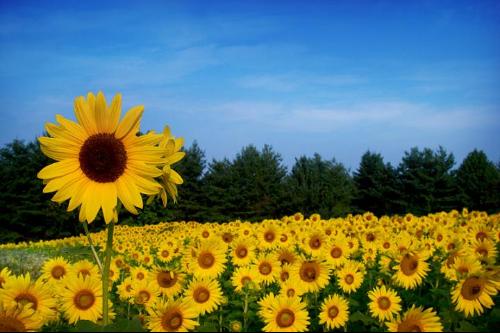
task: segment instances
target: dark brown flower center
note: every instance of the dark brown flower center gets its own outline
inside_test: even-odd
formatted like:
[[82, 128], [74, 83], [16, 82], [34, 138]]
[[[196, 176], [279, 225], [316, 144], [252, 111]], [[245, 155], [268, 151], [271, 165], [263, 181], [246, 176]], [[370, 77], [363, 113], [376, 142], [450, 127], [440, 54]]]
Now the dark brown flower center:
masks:
[[391, 302], [389, 298], [385, 296], [381, 296], [383, 297], [378, 298], [377, 302], [380, 309], [385, 310], [389, 309], [391, 306]]
[[182, 326], [183, 318], [182, 314], [177, 310], [173, 310], [175, 311], [167, 311], [162, 317], [161, 324], [162, 322], [162, 327], [167, 331], [175, 331], [179, 329]]
[[301, 267], [299, 273], [302, 280], [306, 282], [311, 282], [315, 281], [318, 277], [320, 268], [318, 264], [314, 262], [304, 262]]
[[168, 250], [164, 250], [161, 252], [161, 256], [164, 258], [165, 258], [169, 257], [169, 253], [170, 254]]
[[354, 282], [354, 276], [351, 274], [347, 274], [344, 279], [345, 282], [350, 285], [351, 284]]
[[338, 247], [334, 247], [331, 251], [330, 253], [332, 258], [335, 258], [336, 259], [341, 257], [342, 255], [342, 249]]
[[163, 271], [158, 273], [157, 274], [157, 279], [158, 285], [162, 288], [169, 288], [176, 284], [177, 278], [177, 274], [173, 272], [173, 278], [170, 271]]
[[328, 316], [332, 319], [333, 319], [337, 317], [339, 313], [339, 310], [337, 306], [334, 305], [332, 306], [328, 309]]
[[245, 276], [241, 278], [241, 283], [244, 287], [247, 283], [250, 283], [252, 281], [250, 277], [249, 276]]
[[225, 243], [230, 243], [233, 239], [233, 235], [231, 233], [227, 232], [223, 234], [222, 238]]
[[470, 277], [465, 280], [462, 286], [461, 291], [461, 295], [467, 300], [473, 300], [477, 299], [480, 295], [482, 290], [483, 282], [480, 278], [476, 277]]
[[137, 295], [137, 301], [139, 304], [143, 304], [149, 301], [150, 297], [151, 299], [151, 294], [146, 290], [141, 290]]
[[268, 262], [264, 262], [259, 265], [259, 272], [264, 275], [269, 275], [272, 271], [272, 267]]
[[203, 287], [199, 287], [194, 291], [194, 295], [193, 296], [194, 300], [199, 303], [203, 303], [207, 301], [210, 297], [210, 291], [207, 289]]
[[238, 246], [236, 253], [237, 257], [241, 259], [241, 258], [245, 258], [247, 256], [248, 252], [247, 248], [243, 246]]
[[289, 279], [289, 273], [286, 271], [284, 271], [280, 273], [280, 280], [284, 282], [285, 281]]
[[80, 310], [86, 310], [92, 307], [92, 306], [95, 302], [95, 297], [93, 293], [89, 290], [81, 290], [74, 296], [73, 300], [75, 307], [79, 309]]
[[143, 280], [145, 276], [144, 275], [142, 272], [138, 272], [136, 276], [138, 280]]
[[79, 271], [79, 275], [83, 276], [81, 277], [86, 277], [91, 275], [90, 271], [87, 269], [82, 269]]
[[51, 271], [51, 274], [54, 279], [59, 279], [63, 277], [66, 273], [66, 271], [64, 267], [58, 265], [54, 267], [53, 267]]
[[4, 315], [0, 315], [0, 332], [25, 332], [26, 328], [22, 321], [19, 320], [13, 317]]
[[406, 254], [401, 261], [400, 266], [401, 270], [405, 275], [410, 276], [416, 273], [418, 266], [418, 257], [409, 255], [410, 254]]
[[114, 182], [124, 173], [126, 167], [127, 155], [124, 145], [121, 140], [116, 139], [113, 134], [105, 133], [101, 133], [90, 136], [84, 143], [80, 151], [79, 156], [80, 167], [87, 177], [94, 181], [101, 183]]
[[203, 252], [199, 255], [198, 259], [198, 263], [202, 269], [207, 269], [213, 266], [215, 262], [215, 258], [212, 253], [208, 252]]
[[36, 297], [29, 293], [20, 293], [16, 298], [15, 296], [15, 301], [23, 306], [27, 304], [31, 304], [31, 306], [34, 310], [38, 310], [37, 309], [38, 302]]
[[317, 236], [315, 236], [311, 238], [309, 242], [309, 246], [313, 249], [317, 249], [321, 247], [321, 239]]
[[267, 231], [264, 236], [265, 240], [268, 242], [272, 242], [275, 238], [276, 236], [274, 232], [272, 231]]
[[276, 322], [279, 327], [282, 328], [286, 328], [292, 326], [295, 320], [295, 316], [293, 312], [291, 310], [287, 309], [282, 309], [278, 314], [276, 318]]
[[486, 232], [481, 231], [477, 233], [476, 236], [476, 240], [482, 241], [483, 240], [489, 236], [485, 233]]

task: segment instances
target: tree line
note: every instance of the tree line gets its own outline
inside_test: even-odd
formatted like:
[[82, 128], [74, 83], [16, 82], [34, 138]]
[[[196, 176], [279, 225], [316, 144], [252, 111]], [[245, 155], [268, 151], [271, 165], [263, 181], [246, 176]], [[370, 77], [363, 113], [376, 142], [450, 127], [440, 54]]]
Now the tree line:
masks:
[[[325, 218], [370, 211], [379, 216], [386, 214], [405, 214], [409, 212], [418, 215], [463, 208], [496, 212], [500, 207], [500, 163], [494, 164], [483, 151], [475, 150], [469, 153], [458, 168], [454, 168], [456, 162], [453, 154], [440, 147], [436, 150], [413, 148], [405, 152], [397, 167], [385, 162], [381, 154], [368, 151], [362, 156], [360, 164], [353, 173], [335, 159], [328, 160], [316, 153], [312, 157], [302, 156], [296, 159], [290, 171], [284, 166], [281, 155], [268, 145], [259, 150], [253, 145], [246, 146], [231, 160], [227, 159], [207, 161], [204, 152], [195, 141], [191, 146], [185, 149], [186, 157], [174, 166], [184, 179], [184, 183], [179, 188], [178, 203], [163, 208], [158, 201], [146, 206], [139, 216], [133, 216], [125, 212], [120, 212], [120, 224], [140, 225], [170, 220], [207, 222], [214, 221], [245, 220], [256, 221], [268, 218], [278, 218], [298, 212], [305, 214], [319, 213]], [[43, 184], [36, 176], [39, 170], [51, 162], [41, 151], [36, 141], [27, 142], [15, 140], [0, 149], [0, 182], [2, 186], [0, 193], [0, 242], [24, 241], [78, 235], [82, 230], [75, 212], [66, 212], [67, 202], [60, 205], [50, 201], [51, 195], [42, 193]], [[95, 230], [103, 227], [103, 221], [97, 221], [90, 226]]]

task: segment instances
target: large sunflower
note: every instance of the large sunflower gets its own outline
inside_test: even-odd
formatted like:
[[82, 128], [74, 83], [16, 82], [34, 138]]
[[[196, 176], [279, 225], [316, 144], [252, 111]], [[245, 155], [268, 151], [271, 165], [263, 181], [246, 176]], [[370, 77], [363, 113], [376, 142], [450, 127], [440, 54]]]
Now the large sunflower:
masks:
[[394, 316], [400, 312], [401, 308], [401, 299], [394, 290], [382, 286], [376, 288], [368, 293], [368, 297], [370, 298], [369, 309], [373, 317], [377, 317], [381, 321], [388, 320], [392, 320]]
[[172, 298], [178, 295], [182, 290], [182, 284], [184, 280], [184, 274], [179, 272], [175, 270], [170, 270], [165, 268], [159, 267], [155, 267], [153, 271], [150, 273], [149, 278], [154, 281], [157, 285], [161, 294], [167, 297]]
[[56, 303], [48, 284], [43, 283], [41, 279], [34, 281], [32, 281], [28, 272], [27, 274], [16, 277], [9, 278], [0, 290], [0, 302], [3, 301], [6, 306], [18, 307], [22, 307], [26, 306], [32, 308], [35, 312], [35, 314], [47, 320], [55, 318], [57, 314], [54, 310], [56, 306]]
[[321, 311], [319, 315], [319, 324], [325, 324], [329, 330], [341, 327], [345, 325], [349, 318], [349, 314], [348, 303], [345, 298], [337, 294], [332, 295], [323, 301], [321, 308]]
[[158, 300], [153, 306], [147, 309], [149, 316], [146, 318], [147, 322], [147, 326], [151, 331], [158, 332], [185, 332], [189, 330], [193, 330], [199, 324], [196, 320], [198, 315], [194, 308], [193, 304], [186, 300], [168, 301], [162, 300]]
[[306, 308], [306, 304], [301, 302], [300, 297], [294, 297], [278, 296], [271, 300], [269, 304], [269, 310], [262, 313], [263, 318], [265, 325], [263, 330], [267, 332], [301, 332], [306, 331], [309, 324], [309, 316]]
[[214, 279], [194, 279], [187, 288], [185, 294], [186, 298], [192, 301], [194, 307], [198, 313], [202, 315], [206, 313], [210, 313], [217, 309], [218, 305], [222, 302], [222, 292], [219, 285], [218, 281]]
[[65, 288], [61, 288], [61, 309], [70, 324], [75, 323], [80, 320], [88, 320], [96, 323], [102, 317], [102, 290], [101, 281], [95, 278], [89, 277], [79, 277], [72, 275], [74, 276], [68, 276], [65, 280]]
[[393, 277], [396, 282], [401, 286], [406, 289], [413, 289], [422, 283], [429, 270], [429, 266], [424, 257], [423, 257], [417, 253], [408, 252], [400, 257], [398, 265], [396, 265], [394, 269], [397, 270]]
[[66, 276], [71, 272], [71, 265], [62, 257], [58, 257], [47, 260], [42, 267], [42, 279], [46, 280], [49, 283], [57, 283], [61, 281]]
[[497, 289], [495, 285], [495, 282], [488, 279], [487, 275], [473, 274], [468, 277], [460, 281], [455, 287], [452, 292], [452, 299], [455, 304], [456, 302], [456, 310], [459, 311], [464, 312], [466, 317], [475, 315], [476, 314], [483, 314], [484, 308], [491, 308], [494, 304], [491, 296], [497, 295]]
[[317, 292], [322, 289], [327, 285], [329, 281], [329, 277], [330, 269], [325, 261], [319, 260], [306, 260], [304, 259], [298, 262], [297, 262], [290, 268], [290, 272], [291, 278], [294, 282], [300, 284], [301, 288], [306, 292]]
[[414, 304], [404, 315], [402, 318], [397, 318], [391, 321], [386, 323], [388, 328], [389, 332], [442, 332], [443, 328], [439, 318], [432, 308], [429, 308], [425, 310], [421, 307], [417, 307], [416, 308]]
[[[75, 98], [74, 110], [78, 123], [59, 115], [55, 116], [58, 124], [47, 123], [45, 127], [49, 136], [39, 138], [41, 149], [47, 156], [57, 161], [41, 170], [38, 175], [46, 184], [44, 193], [56, 192], [51, 200], [61, 203], [69, 199], [68, 212], [80, 207], [79, 220], [91, 223], [101, 209], [106, 223], [117, 220], [116, 208], [118, 198], [128, 211], [137, 214], [137, 208], [143, 208], [141, 193], [152, 196], [159, 194], [166, 187], [170, 196], [177, 193], [170, 187], [182, 182], [179, 175], [170, 169], [170, 164], [184, 156], [168, 143], [171, 138], [165, 139], [164, 135], [151, 132], [145, 135], [137, 136], [144, 106], [138, 106], [131, 108], [120, 122], [121, 94], [116, 95], [110, 106], [107, 106], [103, 92], [98, 92], [97, 97], [89, 93], [86, 100], [83, 96]], [[153, 178], [163, 176], [164, 185], [159, 183]], [[167, 142], [162, 146], [162, 140]], [[165, 171], [158, 169], [165, 167]]]
[[15, 307], [8, 307], [4, 306], [2, 302], [0, 302], [0, 332], [17, 332], [36, 331], [40, 329], [44, 323], [44, 319], [39, 316], [35, 315], [35, 311], [31, 308], [26, 306], [21, 308]]

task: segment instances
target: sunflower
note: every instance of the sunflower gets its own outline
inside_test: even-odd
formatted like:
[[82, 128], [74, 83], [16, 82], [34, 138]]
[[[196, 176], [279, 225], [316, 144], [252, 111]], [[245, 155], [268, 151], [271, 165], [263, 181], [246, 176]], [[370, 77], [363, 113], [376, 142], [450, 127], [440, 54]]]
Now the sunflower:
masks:
[[117, 290], [120, 299], [123, 300], [128, 300], [133, 297], [133, 286], [134, 280], [130, 277], [128, 277], [124, 279], [122, 283], [118, 285]]
[[271, 300], [269, 304], [269, 310], [262, 313], [263, 320], [265, 324], [263, 330], [267, 332], [301, 332], [306, 331], [309, 324], [309, 316], [306, 308], [306, 304], [301, 302], [300, 298], [296, 297], [288, 297], [278, 296]]
[[85, 277], [88, 276], [95, 277], [99, 277], [100, 275], [98, 268], [91, 262], [89, 261], [84, 259], [77, 262], [72, 265], [71, 269], [71, 273], [76, 275]]
[[306, 236], [304, 245], [303, 250], [314, 258], [316, 258], [322, 253], [324, 248], [326, 245], [325, 238], [326, 238], [323, 232], [321, 231], [312, 231]]
[[155, 267], [153, 271], [150, 273], [149, 278], [156, 283], [158, 287], [161, 294], [170, 298], [177, 296], [182, 290], [182, 284], [184, 280], [184, 274], [177, 271], [159, 267]]
[[190, 283], [185, 292], [185, 297], [192, 301], [193, 306], [201, 315], [215, 311], [221, 302], [222, 296], [222, 292], [220, 288], [219, 284], [217, 280], [205, 279], [195, 279]]
[[187, 253], [183, 256], [189, 264], [189, 271], [193, 273], [195, 276], [202, 277], [218, 277], [225, 269], [225, 264], [227, 260], [224, 249], [216, 243], [212, 241], [203, 241], [199, 246], [192, 248], [187, 248]]
[[192, 303], [186, 300], [168, 301], [160, 299], [149, 308], [147, 308], [148, 315], [146, 318], [146, 325], [151, 331], [158, 332], [186, 332], [193, 329], [200, 324], [196, 320], [198, 315]]
[[329, 330], [339, 328], [345, 325], [348, 320], [349, 316], [348, 302], [341, 296], [337, 294], [334, 294], [324, 300], [321, 307], [321, 311], [319, 315], [319, 324], [325, 324]]
[[330, 269], [325, 261], [319, 260], [306, 260], [304, 259], [297, 262], [291, 267], [290, 271], [291, 277], [293, 281], [299, 284], [302, 289], [306, 292], [316, 292], [322, 289], [327, 285], [329, 281], [329, 277]]
[[389, 332], [442, 332], [443, 328], [439, 318], [432, 308], [429, 308], [425, 310], [421, 307], [417, 307], [416, 308], [414, 304], [404, 315], [401, 319], [399, 316], [391, 321], [386, 323], [388, 328]]
[[279, 243], [278, 234], [279, 230], [278, 229], [274, 224], [270, 223], [269, 223], [265, 225], [263, 224], [260, 231], [259, 231], [257, 235], [258, 237], [259, 247], [265, 249], [270, 249], [276, 247]]
[[341, 266], [346, 262], [350, 255], [351, 251], [347, 243], [347, 240], [343, 238], [338, 238], [336, 239], [332, 239], [324, 249], [325, 258], [328, 263], [334, 269]]
[[408, 252], [401, 256], [397, 264], [393, 269], [397, 270], [393, 277], [396, 282], [401, 286], [406, 289], [413, 289], [421, 284], [426, 275], [429, 270], [429, 266], [424, 257], [422, 257], [417, 253]]
[[137, 266], [132, 268], [130, 274], [133, 279], [137, 281], [140, 281], [148, 279], [149, 277], [150, 271], [145, 268], [141, 266]]
[[161, 262], [166, 263], [170, 262], [173, 258], [173, 250], [172, 246], [166, 245], [168, 244], [164, 244], [160, 246], [157, 251], [156, 256]]
[[[173, 170], [163, 171], [157, 167], [169, 166], [167, 148], [158, 146], [164, 136], [153, 132], [137, 137], [144, 106], [133, 107], [120, 122], [121, 106], [121, 94], [116, 95], [108, 108], [103, 93], [99, 92], [96, 97], [90, 92], [86, 99], [82, 96], [75, 99], [74, 110], [78, 122], [74, 122], [59, 115], [55, 116], [58, 124], [48, 123], [45, 127], [49, 135], [39, 138], [40, 146], [45, 155], [57, 161], [41, 170], [38, 175], [46, 184], [44, 193], [56, 192], [51, 200], [61, 203], [69, 199], [68, 212], [80, 207], [79, 221], [93, 222], [101, 208], [105, 222], [117, 221], [116, 200], [120, 200], [125, 208], [132, 213], [137, 214], [137, 208], [143, 208], [141, 193], [148, 195], [157, 195], [164, 187], [153, 178], [173, 173]], [[170, 185], [170, 177], [166, 185]]]
[[287, 280], [289, 281], [280, 284], [280, 291], [279, 295], [282, 295], [288, 297], [296, 297], [301, 296], [306, 292], [302, 289], [300, 284], [294, 283], [294, 281]]
[[247, 286], [247, 287], [256, 286], [258, 281], [258, 277], [255, 268], [256, 267], [246, 266], [236, 268], [232, 276], [231, 280], [232, 284], [235, 289], [235, 291], [239, 292], [243, 291], [244, 287]]
[[494, 263], [497, 256], [497, 251], [495, 247], [495, 243], [487, 239], [478, 241], [473, 241], [471, 245], [470, 252], [477, 257], [476, 258], [482, 262], [490, 263]]
[[377, 318], [381, 321], [390, 320], [394, 319], [392, 318], [401, 311], [401, 299], [394, 290], [382, 286], [376, 288], [368, 293], [368, 297], [370, 298], [369, 308], [371, 313], [373, 317]]
[[275, 252], [275, 259], [280, 262], [282, 266], [286, 264], [291, 265], [295, 263], [298, 258], [298, 257], [294, 252], [292, 248], [282, 247]]
[[42, 278], [50, 283], [56, 283], [61, 281], [71, 270], [71, 265], [62, 257], [58, 257], [47, 260], [42, 267]]
[[49, 285], [44, 283], [41, 279], [32, 282], [29, 272], [24, 275], [11, 277], [5, 282], [2, 289], [0, 289], [0, 300], [2, 300], [7, 307], [22, 307], [27, 306], [33, 309], [36, 315], [38, 315], [45, 319], [53, 319], [57, 314], [54, 309], [56, 308], [56, 303]]
[[242, 266], [249, 265], [252, 260], [254, 259], [255, 255], [255, 247], [252, 240], [249, 238], [241, 238], [233, 243], [230, 254], [231, 254], [232, 263], [237, 266]]
[[88, 320], [96, 323], [102, 317], [102, 288], [101, 281], [95, 278], [89, 277], [84, 277], [68, 276], [68, 278], [64, 280], [65, 288], [61, 288], [61, 309], [70, 324], [73, 324], [80, 320]]
[[160, 294], [159, 287], [155, 281], [151, 281], [144, 279], [145, 280], [135, 281], [132, 285], [132, 291], [133, 297], [132, 299], [135, 304], [147, 306], [151, 305]]
[[473, 316], [476, 314], [483, 314], [484, 308], [491, 308], [494, 304], [492, 297], [498, 293], [495, 282], [489, 279], [487, 275], [474, 274], [459, 281], [459, 282], [452, 291], [452, 301], [457, 304], [455, 307], [457, 311], [464, 312], [466, 317]]
[[4, 306], [2, 302], [0, 302], [0, 332], [16, 332], [37, 331], [43, 326], [44, 322], [43, 318], [36, 315], [34, 310], [30, 307], [8, 307]]
[[265, 285], [271, 284], [275, 281], [278, 276], [280, 269], [279, 263], [270, 255], [261, 254], [256, 260], [255, 267], [257, 275], [257, 280], [260, 284]]
[[359, 265], [353, 262], [347, 262], [341, 269], [336, 271], [337, 278], [340, 286], [343, 291], [347, 293], [355, 292], [361, 285], [363, 281], [364, 277], [363, 272], [359, 270]]
[[8, 267], [4, 267], [1, 271], [0, 269], [0, 289], [2, 288], [4, 283], [12, 276], [11, 272]]

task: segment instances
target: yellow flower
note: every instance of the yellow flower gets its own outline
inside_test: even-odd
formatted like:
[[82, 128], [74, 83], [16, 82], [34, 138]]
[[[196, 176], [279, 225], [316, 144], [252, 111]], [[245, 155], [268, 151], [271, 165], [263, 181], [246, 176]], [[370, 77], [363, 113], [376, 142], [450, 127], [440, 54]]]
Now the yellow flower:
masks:
[[484, 308], [491, 308], [494, 304], [491, 296], [497, 295], [497, 289], [494, 281], [489, 280], [487, 275], [474, 274], [461, 280], [452, 291], [452, 301], [457, 304], [455, 307], [457, 311], [464, 312], [466, 317], [473, 316], [476, 314], [483, 314]]
[[48, 284], [43, 283], [41, 279], [32, 282], [29, 272], [27, 274], [16, 277], [15, 276], [8, 279], [0, 290], [0, 304], [2, 300], [7, 307], [29, 307], [34, 310], [35, 314], [46, 320], [54, 319], [57, 314], [55, 311], [56, 303]]
[[45, 128], [50, 136], [39, 138], [41, 149], [47, 156], [57, 161], [41, 170], [38, 175], [46, 184], [44, 193], [56, 192], [52, 199], [59, 204], [69, 199], [68, 212], [80, 207], [79, 220], [92, 223], [101, 209], [106, 223], [117, 220], [116, 206], [119, 198], [125, 208], [132, 213], [137, 214], [137, 208], [143, 208], [141, 193], [148, 195], [157, 195], [164, 187], [153, 178], [166, 174], [157, 168], [167, 165], [169, 156], [166, 147], [159, 147], [163, 135], [152, 132], [145, 135], [137, 136], [144, 106], [133, 107], [120, 122], [121, 106], [121, 95], [117, 94], [108, 107], [103, 93], [99, 92], [96, 97], [90, 92], [86, 99], [82, 96], [75, 99], [74, 111], [78, 122], [74, 122], [59, 115], [55, 116], [58, 124], [48, 123]]
[[347, 262], [339, 271], [338, 269], [336, 273], [338, 280], [339, 284], [342, 290], [347, 293], [355, 292], [361, 285], [364, 278], [364, 274], [359, 269], [359, 265], [353, 262]]
[[88, 320], [96, 323], [102, 317], [102, 288], [101, 281], [95, 278], [89, 277], [84, 277], [68, 276], [64, 281], [65, 288], [61, 288], [61, 309], [71, 325], [80, 320]]
[[233, 286], [237, 292], [241, 292], [245, 286], [256, 286], [258, 282], [258, 277], [254, 266], [244, 266], [236, 268], [232, 276], [231, 281]]
[[0, 288], [2, 288], [4, 283], [10, 278], [11, 278], [11, 272], [8, 267], [4, 267], [0, 272]]
[[321, 311], [319, 315], [319, 324], [325, 324], [329, 330], [335, 329], [344, 326], [348, 320], [349, 316], [348, 302], [341, 296], [337, 294], [334, 294], [324, 300], [321, 307]]
[[255, 257], [255, 247], [252, 240], [249, 238], [240, 238], [239, 240], [235, 241], [231, 247], [231, 252], [230, 252], [233, 264], [237, 266], [242, 266], [249, 265]]
[[189, 249], [188, 250], [184, 257], [188, 260], [189, 266], [189, 271], [193, 273], [195, 276], [204, 277], [218, 277], [224, 270], [226, 261], [227, 261], [224, 248], [220, 247], [217, 243], [210, 241], [203, 241], [198, 247]]
[[413, 289], [421, 284], [426, 275], [429, 270], [429, 266], [427, 262], [425, 262], [425, 258], [421, 257], [418, 253], [412, 253], [408, 252], [401, 256], [398, 263], [394, 269], [397, 270], [393, 277], [396, 282], [401, 286], [406, 289]]
[[432, 309], [433, 308], [429, 308], [425, 310], [421, 307], [417, 307], [416, 308], [414, 304], [404, 315], [402, 318], [397, 318], [391, 321], [386, 323], [388, 328], [389, 332], [442, 332], [443, 328], [440, 319]]
[[30, 307], [25, 306], [20, 308], [18, 307], [12, 307], [4, 306], [2, 302], [0, 302], [0, 332], [17, 332], [36, 331], [40, 329], [44, 323], [44, 319], [39, 316], [35, 315], [35, 311]]
[[322, 289], [327, 285], [329, 281], [329, 277], [330, 269], [324, 260], [304, 260], [304, 259], [295, 263], [290, 269], [291, 278], [295, 283], [299, 284], [302, 289], [306, 292], [317, 292]]
[[186, 300], [167, 301], [163, 300], [159, 300], [149, 308], [147, 308], [148, 315], [146, 318], [146, 325], [151, 331], [158, 332], [187, 332], [188, 330], [192, 330], [200, 324], [196, 320], [198, 314], [193, 308], [193, 304]]
[[184, 274], [174, 270], [171, 270], [159, 267], [155, 267], [153, 271], [149, 274], [149, 278], [156, 283], [158, 287], [161, 294], [167, 297], [172, 298], [178, 295], [182, 290], [182, 284], [184, 280]]
[[151, 281], [144, 279], [145, 280], [134, 281], [132, 285], [133, 302], [136, 304], [147, 306], [151, 305], [160, 294], [160, 291], [155, 281]]
[[275, 281], [278, 276], [280, 268], [278, 262], [270, 255], [260, 255], [257, 259], [255, 264], [255, 268], [257, 275], [257, 280], [260, 284], [265, 285], [271, 284]]
[[56, 283], [61, 281], [71, 270], [71, 265], [62, 257], [58, 257], [47, 260], [42, 267], [42, 278], [50, 283]]
[[72, 265], [71, 269], [71, 273], [76, 274], [74, 275], [86, 277], [88, 276], [95, 277], [99, 277], [100, 275], [98, 268], [92, 263], [90, 261], [86, 260], [80, 260]]
[[306, 331], [309, 324], [309, 316], [306, 308], [306, 304], [302, 303], [298, 297], [288, 297], [279, 296], [269, 301], [269, 310], [262, 313], [263, 320], [265, 324], [263, 330], [267, 332], [302, 332]]
[[397, 314], [401, 311], [401, 299], [394, 290], [382, 286], [376, 288], [368, 293], [368, 295], [371, 301], [369, 304], [369, 308], [372, 316], [377, 318], [381, 321], [390, 320]]
[[202, 315], [206, 313], [210, 313], [216, 310], [218, 306], [221, 302], [222, 296], [222, 292], [220, 288], [219, 284], [217, 280], [205, 279], [197, 279], [195, 278], [190, 284], [187, 288], [185, 293], [185, 297], [190, 300], [193, 306], [198, 313]]

